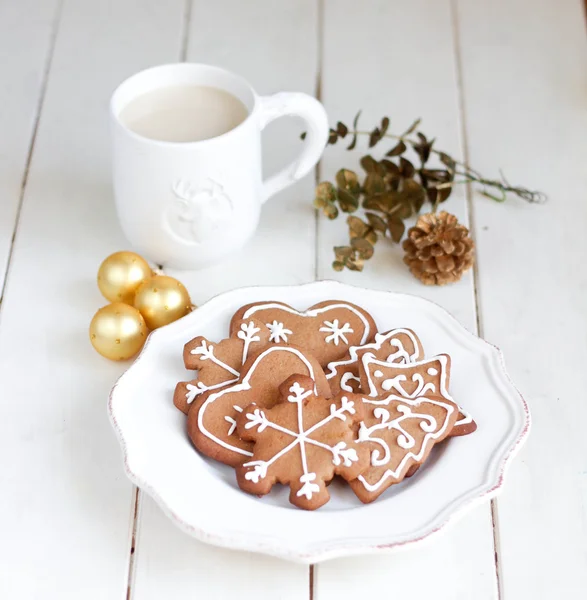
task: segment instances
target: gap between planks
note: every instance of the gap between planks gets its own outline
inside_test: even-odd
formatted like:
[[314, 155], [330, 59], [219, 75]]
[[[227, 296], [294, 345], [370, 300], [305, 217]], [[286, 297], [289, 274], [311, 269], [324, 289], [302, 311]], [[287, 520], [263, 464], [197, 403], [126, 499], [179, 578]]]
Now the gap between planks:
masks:
[[[453, 35], [454, 62], [456, 71], [458, 112], [460, 119], [460, 137], [463, 155], [463, 161], [469, 165], [469, 148], [468, 141], [466, 108], [464, 95], [463, 72], [461, 53], [460, 23], [459, 19], [458, 0], [450, 0], [450, 5]], [[493, 498], [490, 502], [491, 519], [493, 534], [495, 581], [498, 600], [502, 598], [500, 550], [499, 525], [497, 505], [497, 500]], [[483, 332], [479, 288], [479, 267], [477, 261], [473, 268], [473, 286], [477, 335], [483, 338]], [[472, 183], [468, 181], [465, 185], [465, 192], [470, 232], [471, 236], [475, 241], [475, 214], [473, 198], [474, 194]]]
[[62, 12], [63, 0], [58, 0], [55, 10], [55, 14], [53, 20], [52, 29], [42, 74], [38, 100], [35, 109], [33, 124], [24, 167], [23, 172], [12, 234], [5, 267], [5, 275], [3, 284], [0, 290], [0, 310], [9, 278], [12, 261], [15, 242], [20, 221], [30, 168], [39, 126], [42, 109], [44, 103], [54, 52], [61, 16]]
[[[137, 487], [133, 485], [133, 499], [131, 507], [131, 513], [132, 517], [129, 535], [129, 551], [127, 565], [126, 600], [131, 600], [133, 595], [133, 586], [135, 578], [135, 565], [136, 565], [138, 525], [139, 520], [140, 508], [142, 501], [142, 491]], [[185, 0], [182, 22], [181, 41], [178, 60], [182, 63], [186, 61], [189, 42], [189, 36], [193, 7], [193, 0]], [[158, 270], [164, 274], [163, 265], [156, 265]]]
[[[317, 33], [317, 66], [315, 96], [322, 103], [322, 79], [324, 48], [324, 0], [318, 0], [317, 23], [316, 27]], [[314, 245], [315, 249], [314, 262], [314, 280], [318, 280], [319, 266], [319, 227], [320, 211], [315, 208], [315, 232]], [[309, 600], [314, 600], [318, 566], [313, 564], [309, 566], [308, 578], [309, 584]], [[321, 161], [318, 161], [315, 168], [315, 182], [316, 186], [320, 183], [321, 173]]]
[[[133, 503], [131, 508], [132, 520], [129, 535], [129, 552], [127, 564], [126, 600], [132, 600], [137, 560], [137, 543], [140, 509], [142, 501], [142, 493], [140, 489], [134, 486]], [[318, 100], [322, 101], [322, 76], [323, 54], [323, 23], [324, 5], [323, 0], [318, 0], [318, 12], [316, 28], [318, 54], [315, 90], [315, 96]], [[192, 19], [193, 5], [193, 0], [186, 0], [183, 17], [181, 43], [179, 55], [179, 60], [185, 63], [189, 46], [190, 24]], [[317, 569], [317, 565], [310, 565], [308, 569], [308, 600], [314, 600]], [[315, 209], [315, 246], [314, 269], [314, 279], [318, 280], [318, 268], [319, 211]], [[320, 179], [320, 161], [315, 168], [315, 183], [318, 184]], [[157, 265], [159, 269], [163, 271], [162, 265]]]

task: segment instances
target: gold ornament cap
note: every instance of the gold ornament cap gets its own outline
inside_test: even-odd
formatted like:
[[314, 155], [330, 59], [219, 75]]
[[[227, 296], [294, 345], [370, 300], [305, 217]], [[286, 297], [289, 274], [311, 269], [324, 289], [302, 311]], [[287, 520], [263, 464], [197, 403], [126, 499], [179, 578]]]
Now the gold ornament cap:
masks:
[[155, 275], [140, 285], [135, 294], [134, 305], [142, 314], [149, 329], [153, 330], [175, 321], [192, 311], [192, 305], [188, 291], [183, 284], [173, 277], [162, 275]]
[[140, 284], [152, 276], [152, 269], [144, 258], [134, 252], [126, 251], [121, 251], [110, 255], [103, 261], [99, 268], [97, 279], [98, 286], [103, 296], [111, 302], [124, 302], [132, 305], [135, 293]]
[[149, 333], [144, 320], [138, 309], [120, 302], [110, 304], [99, 309], [92, 319], [89, 330], [90, 340], [96, 351], [103, 356], [112, 360], [126, 360], [131, 358], [141, 350]]

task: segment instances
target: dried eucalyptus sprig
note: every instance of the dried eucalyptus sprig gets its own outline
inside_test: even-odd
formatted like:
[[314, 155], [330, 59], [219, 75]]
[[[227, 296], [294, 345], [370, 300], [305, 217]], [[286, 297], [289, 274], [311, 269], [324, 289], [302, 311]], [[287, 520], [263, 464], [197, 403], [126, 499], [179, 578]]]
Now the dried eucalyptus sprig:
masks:
[[[404, 220], [420, 213], [425, 201], [431, 202], [433, 214], [442, 202], [446, 201], [455, 186], [466, 183], [480, 185], [480, 194], [502, 203], [510, 193], [531, 203], [541, 203], [547, 199], [543, 193], [510, 184], [502, 174], [500, 179], [485, 178], [479, 172], [435, 147], [435, 139], [429, 139], [419, 130], [421, 119], [416, 120], [400, 136], [388, 132], [390, 121], [388, 117], [383, 117], [379, 125], [370, 131], [360, 130], [358, 126], [361, 111], [354, 117], [352, 128], [339, 121], [334, 129], [330, 129], [328, 144], [336, 144], [339, 140], [351, 137], [347, 150], [354, 149], [360, 136], [368, 136], [368, 145], [371, 149], [385, 139], [392, 139], [396, 142], [385, 154], [383, 160], [377, 160], [369, 155], [361, 157], [360, 164], [366, 174], [363, 181], [352, 171], [343, 168], [337, 172], [334, 183], [324, 181], [317, 186], [314, 203], [329, 219], [334, 219], [342, 212], [353, 213], [360, 208], [364, 209], [365, 221], [353, 215], [347, 218], [350, 242], [348, 246], [335, 247], [334, 269], [339, 271], [345, 268], [361, 271], [365, 261], [373, 256], [375, 244], [380, 237], [387, 237], [399, 244], [405, 232]], [[419, 164], [415, 165], [404, 155], [410, 147], [415, 153]], [[432, 156], [438, 164], [431, 168], [429, 163]]]

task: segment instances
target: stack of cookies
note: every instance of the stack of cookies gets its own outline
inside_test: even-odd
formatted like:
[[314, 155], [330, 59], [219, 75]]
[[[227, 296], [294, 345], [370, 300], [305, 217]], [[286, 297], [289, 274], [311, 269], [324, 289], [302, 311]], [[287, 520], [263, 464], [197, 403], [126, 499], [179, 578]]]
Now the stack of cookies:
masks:
[[291, 487], [290, 502], [298, 507], [313, 510], [327, 503], [330, 497], [327, 485], [336, 474], [346, 480], [362, 503], [372, 502], [391, 486], [414, 474], [433, 448], [448, 437], [470, 434], [477, 428], [473, 418], [454, 402], [448, 391], [451, 361], [446, 353], [425, 359], [423, 347], [414, 330], [397, 328], [380, 334], [370, 313], [350, 302], [333, 300], [317, 304], [302, 312], [277, 301], [259, 302], [242, 307], [233, 316], [228, 337], [216, 343], [199, 336], [185, 344], [183, 356], [186, 369], [197, 371], [196, 379], [176, 385], [174, 405], [188, 415], [188, 434], [195, 447], [205, 455], [235, 468], [239, 488], [254, 495], [266, 495], [277, 482]]

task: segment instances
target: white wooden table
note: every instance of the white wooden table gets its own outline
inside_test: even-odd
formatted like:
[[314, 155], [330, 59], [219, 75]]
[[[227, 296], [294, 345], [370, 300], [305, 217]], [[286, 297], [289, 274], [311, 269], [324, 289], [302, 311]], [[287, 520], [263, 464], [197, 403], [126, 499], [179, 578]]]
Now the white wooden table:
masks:
[[[581, 0], [188, 0], [0, 0], [0, 541], [0, 598], [168, 599], [201, 598], [353, 600], [357, 598], [518, 599], [586, 598], [587, 580], [587, 404], [584, 378], [587, 350], [587, 38]], [[550, 202], [535, 208], [514, 199], [502, 206], [459, 189], [446, 206], [471, 226], [478, 247], [476, 271], [455, 285], [433, 290], [418, 283], [403, 266], [399, 248], [381, 248], [362, 274], [331, 271], [332, 246], [347, 239], [344, 224], [318, 219], [311, 207], [315, 179], [331, 177], [340, 166], [355, 167], [361, 153], [330, 147], [316, 173], [271, 201], [264, 210], [258, 235], [245, 251], [220, 267], [180, 276], [197, 304], [222, 291], [248, 284], [291, 284], [329, 277], [374, 288], [417, 293], [442, 304], [466, 326], [502, 348], [512, 376], [530, 402], [534, 420], [530, 438], [510, 471], [505, 491], [497, 500], [477, 508], [427, 544], [395, 555], [334, 560], [311, 568], [204, 545], [179, 532], [150, 499], [127, 482], [105, 408], [109, 388], [126, 366], [105, 361], [89, 345], [87, 330], [93, 312], [104, 303], [95, 285], [96, 268], [107, 254], [127, 247], [115, 217], [110, 184], [107, 100], [116, 83], [145, 66], [184, 59], [219, 64], [246, 75], [261, 94], [287, 89], [318, 94], [333, 121], [350, 120], [360, 107], [367, 125], [387, 113], [396, 131], [422, 115], [426, 133], [437, 137], [441, 146], [491, 176], [501, 167], [510, 179], [548, 192]], [[299, 149], [298, 124], [281, 123], [267, 134], [267, 169], [273, 170]]]

